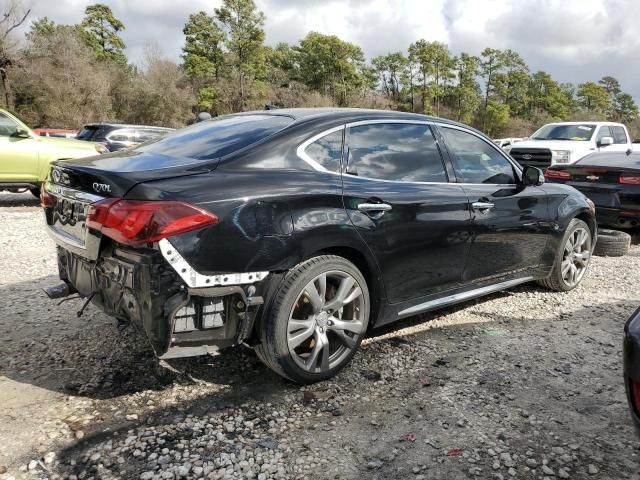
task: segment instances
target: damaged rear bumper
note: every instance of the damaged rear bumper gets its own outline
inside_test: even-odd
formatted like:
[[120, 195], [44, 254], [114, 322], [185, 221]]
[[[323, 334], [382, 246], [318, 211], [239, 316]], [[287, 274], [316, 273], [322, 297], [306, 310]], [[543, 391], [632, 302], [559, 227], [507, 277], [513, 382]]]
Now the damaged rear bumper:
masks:
[[175, 255], [168, 258], [165, 252], [151, 248], [135, 249], [113, 244], [105, 248], [96, 260], [91, 260], [58, 246], [59, 277], [82, 296], [92, 297], [92, 303], [108, 314], [121, 321], [133, 323], [144, 331], [156, 354], [161, 358], [173, 358], [215, 353], [218, 349], [241, 343], [249, 338], [259, 307], [262, 303], [262, 293], [267, 282], [268, 272], [257, 272], [250, 274], [228, 274], [212, 276], [197, 274], [198, 283], [188, 280], [197, 276], [180, 256], [180, 264], [168, 241], [164, 248]]

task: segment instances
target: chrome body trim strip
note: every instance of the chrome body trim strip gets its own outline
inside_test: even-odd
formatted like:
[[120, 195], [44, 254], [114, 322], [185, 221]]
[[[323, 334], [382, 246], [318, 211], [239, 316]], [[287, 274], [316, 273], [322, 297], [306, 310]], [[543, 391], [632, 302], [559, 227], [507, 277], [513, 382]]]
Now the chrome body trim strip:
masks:
[[510, 288], [514, 286], [532, 281], [536, 277], [524, 277], [517, 279], [511, 280], [483, 287], [469, 291], [455, 294], [422, 303], [403, 310], [398, 313], [399, 318], [413, 315], [437, 308], [442, 307], [467, 300]]

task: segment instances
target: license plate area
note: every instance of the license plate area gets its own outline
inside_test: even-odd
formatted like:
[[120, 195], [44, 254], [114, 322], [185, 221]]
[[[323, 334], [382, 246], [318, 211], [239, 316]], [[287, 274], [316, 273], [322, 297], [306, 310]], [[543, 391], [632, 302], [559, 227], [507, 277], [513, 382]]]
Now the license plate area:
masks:
[[44, 189], [55, 198], [55, 204], [51, 207], [46, 208], [45, 212], [50, 234], [58, 245], [79, 253], [85, 257], [96, 258], [98, 252], [95, 243], [90, 237], [86, 224], [87, 213], [91, 204], [104, 198], [92, 194], [51, 184], [47, 184]]

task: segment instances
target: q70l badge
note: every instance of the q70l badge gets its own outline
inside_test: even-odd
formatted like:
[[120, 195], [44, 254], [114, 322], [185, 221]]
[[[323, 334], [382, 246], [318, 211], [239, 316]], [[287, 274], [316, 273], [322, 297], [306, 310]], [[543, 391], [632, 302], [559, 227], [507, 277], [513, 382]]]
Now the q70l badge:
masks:
[[107, 193], [111, 192], [111, 186], [107, 184], [99, 183], [95, 182], [92, 184], [92, 188], [97, 192], [102, 192]]

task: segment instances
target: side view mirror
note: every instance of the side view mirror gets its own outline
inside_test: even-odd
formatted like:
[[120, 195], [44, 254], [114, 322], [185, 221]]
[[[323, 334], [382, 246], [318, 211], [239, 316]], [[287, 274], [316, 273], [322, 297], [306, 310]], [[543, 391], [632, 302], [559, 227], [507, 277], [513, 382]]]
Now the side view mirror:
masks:
[[606, 137], [603, 137], [599, 140], [598, 145], [599, 147], [603, 147], [608, 146], [613, 144], [614, 142], [613, 138], [609, 136], [604, 136]]
[[522, 176], [522, 181], [525, 186], [541, 186], [544, 182], [544, 176], [543, 172], [539, 168], [531, 166], [525, 166]]
[[31, 137], [28, 131], [22, 128], [17, 128], [13, 136], [19, 138], [31, 138]]

